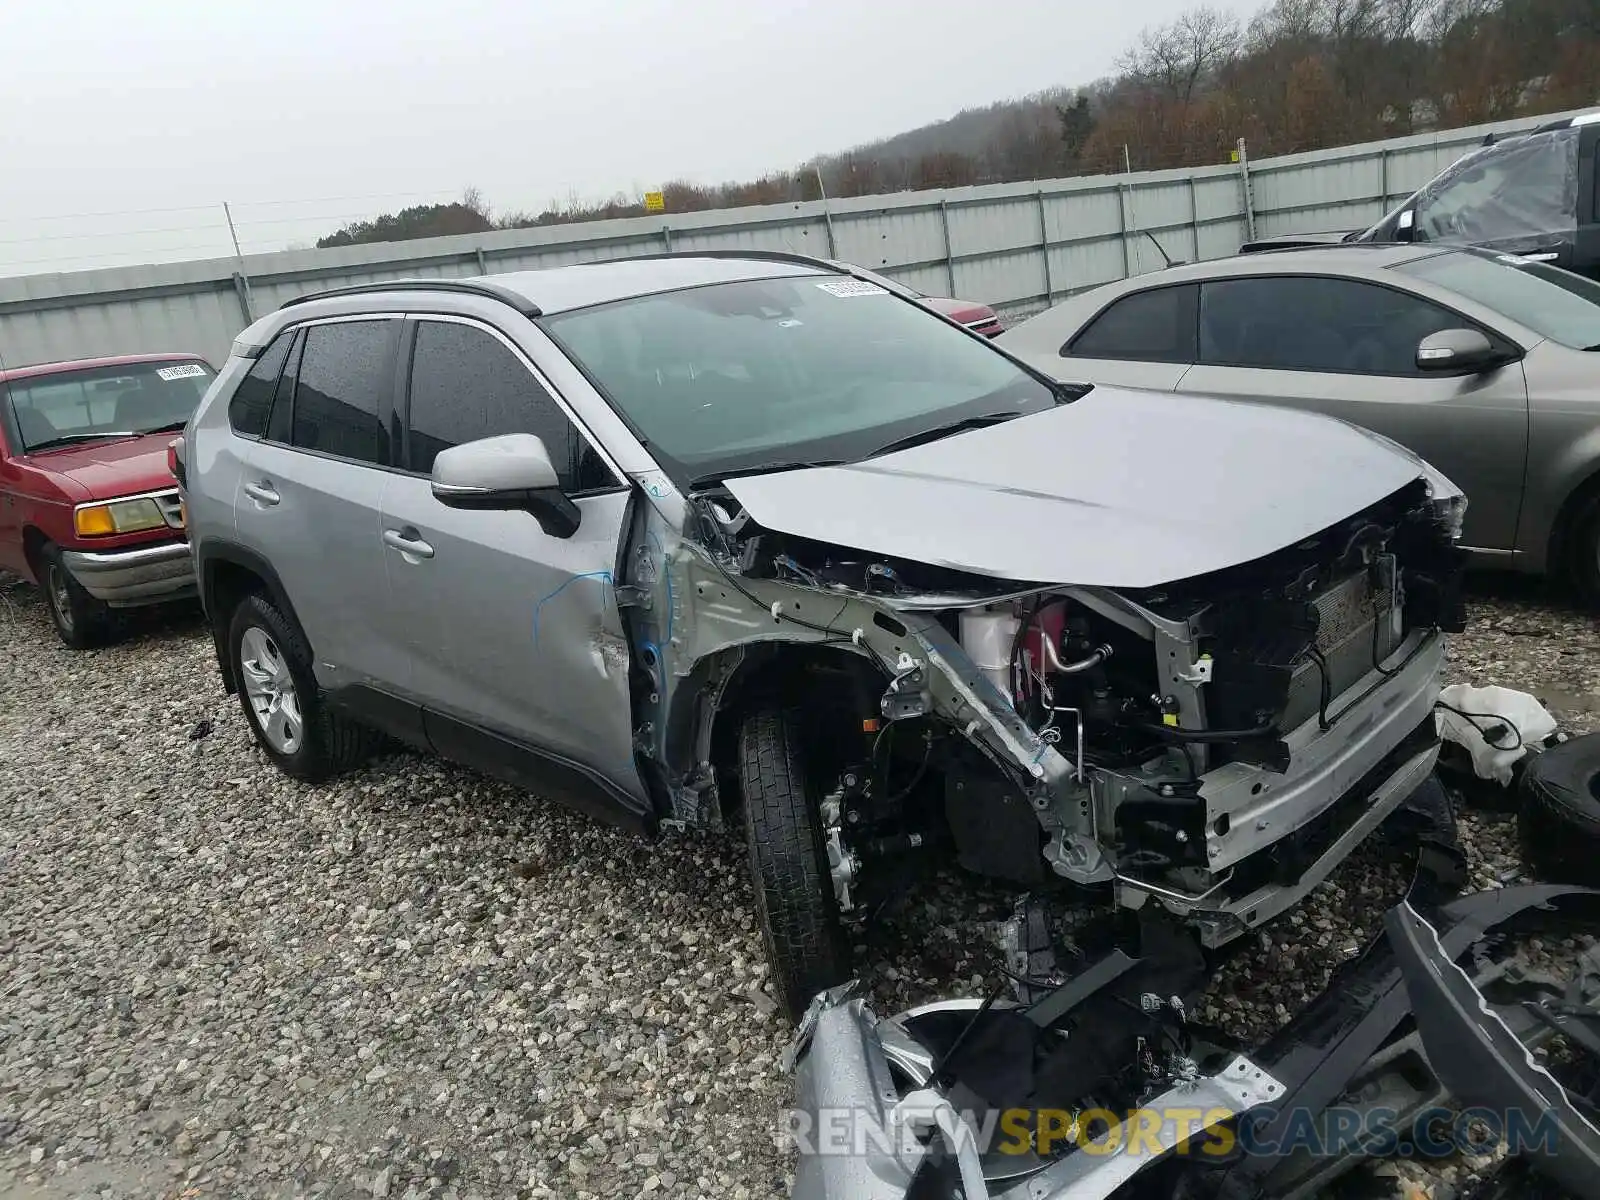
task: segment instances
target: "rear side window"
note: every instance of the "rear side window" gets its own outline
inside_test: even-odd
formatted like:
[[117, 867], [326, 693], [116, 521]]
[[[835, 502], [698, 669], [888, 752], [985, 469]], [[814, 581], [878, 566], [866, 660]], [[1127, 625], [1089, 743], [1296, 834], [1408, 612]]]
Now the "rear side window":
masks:
[[259, 357], [237, 387], [229, 403], [229, 421], [235, 432], [248, 437], [262, 437], [266, 433], [274, 395], [294, 334], [292, 330], [279, 335]]
[[418, 323], [411, 372], [407, 468], [422, 473], [430, 472], [438, 452], [480, 438], [525, 432], [541, 438], [559, 475], [563, 492], [576, 493], [615, 486], [615, 479], [550, 394], [517, 355], [487, 331], [469, 324], [425, 320]]
[[393, 383], [393, 371], [400, 322], [395, 320], [340, 322], [311, 326], [306, 331], [293, 398], [291, 440], [295, 446], [359, 462], [382, 466], [392, 465], [388, 439], [381, 420]]
[[1183, 363], [1193, 363], [1197, 357], [1196, 335], [1197, 286], [1183, 285], [1149, 290], [1126, 296], [1107, 308], [1061, 350], [1061, 356]]

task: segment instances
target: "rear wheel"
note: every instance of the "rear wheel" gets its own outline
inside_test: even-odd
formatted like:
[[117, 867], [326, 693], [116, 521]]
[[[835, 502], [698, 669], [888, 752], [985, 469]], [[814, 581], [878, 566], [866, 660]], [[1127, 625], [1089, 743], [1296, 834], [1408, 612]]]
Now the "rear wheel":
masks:
[[245, 717], [258, 744], [283, 772], [313, 783], [359, 764], [376, 744], [377, 735], [329, 709], [313, 675], [311, 651], [299, 629], [261, 594], [250, 594], [241, 601], [231, 619], [228, 636], [229, 662]]
[[46, 543], [38, 554], [38, 576], [52, 622], [61, 640], [72, 649], [86, 649], [104, 644], [112, 627], [112, 615], [109, 606], [92, 596], [79, 584], [65, 564], [61, 549], [54, 544]]
[[740, 777], [756, 905], [776, 991], [788, 1015], [797, 1019], [817, 993], [850, 978], [850, 957], [827, 864], [817, 802], [808, 785], [794, 720], [778, 708], [763, 708], [747, 717], [740, 734]]

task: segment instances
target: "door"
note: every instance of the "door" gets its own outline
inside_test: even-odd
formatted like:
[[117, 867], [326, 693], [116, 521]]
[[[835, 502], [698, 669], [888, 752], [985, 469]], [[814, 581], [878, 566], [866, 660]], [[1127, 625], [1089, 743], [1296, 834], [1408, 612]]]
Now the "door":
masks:
[[384, 417], [391, 410], [402, 320], [366, 318], [321, 322], [307, 326], [294, 347], [277, 390], [266, 434], [249, 449], [235, 511], [238, 540], [272, 565], [314, 650], [318, 682], [331, 689], [360, 684], [396, 691], [406, 685], [411, 656], [403, 640], [397, 643], [386, 610], [388, 591], [382, 539], [381, 502], [394, 456]]
[[1122, 296], [1096, 315], [1060, 349], [1061, 359], [1047, 368], [1055, 377], [1111, 385], [1167, 391], [1174, 390], [1196, 357], [1196, 323], [1197, 285], [1188, 284], [1151, 288]]
[[[413, 628], [411, 690], [427, 708], [589, 769], [636, 798], [645, 796], [634, 765], [628, 648], [611, 586], [628, 504], [629, 492], [512, 343], [485, 325], [455, 319], [416, 320], [410, 358], [404, 473], [396, 473], [385, 496], [381, 521], [392, 607]], [[438, 452], [472, 440], [516, 431], [540, 436], [582, 518], [571, 538], [548, 536], [528, 511], [458, 510], [434, 500], [428, 476]]]
[[1387, 286], [1328, 276], [1254, 276], [1204, 282], [1200, 293], [1199, 362], [1182, 380], [1183, 392], [1283, 405], [1326, 413], [1390, 437], [1426, 459], [1461, 487], [1469, 499], [1463, 543], [1480, 549], [1513, 550], [1524, 482], [1527, 444], [1527, 386], [1520, 362], [1481, 374], [1441, 376], [1417, 371], [1415, 353], [1423, 337], [1443, 329], [1480, 326], [1423, 298]]

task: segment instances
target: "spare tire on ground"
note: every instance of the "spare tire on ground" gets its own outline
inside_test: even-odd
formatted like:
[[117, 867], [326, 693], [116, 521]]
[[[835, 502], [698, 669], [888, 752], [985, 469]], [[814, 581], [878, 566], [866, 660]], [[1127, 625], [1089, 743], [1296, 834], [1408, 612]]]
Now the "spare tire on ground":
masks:
[[1540, 881], [1588, 885], [1600, 884], [1600, 733], [1581, 736], [1531, 756], [1520, 782], [1519, 835], [1526, 864]]

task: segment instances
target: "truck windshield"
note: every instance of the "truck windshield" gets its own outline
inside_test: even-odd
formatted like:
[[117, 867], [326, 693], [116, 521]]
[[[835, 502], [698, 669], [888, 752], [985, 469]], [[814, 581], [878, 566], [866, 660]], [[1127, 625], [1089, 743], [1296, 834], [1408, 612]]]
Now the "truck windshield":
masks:
[[23, 453], [96, 440], [181, 427], [193, 413], [214, 375], [209, 365], [193, 360], [138, 363], [69, 370], [19, 378], [0, 385], [0, 396], [7, 397]]
[[1580, 129], [1566, 128], [1498, 142], [1461, 159], [1439, 175], [1407, 202], [1415, 208], [1415, 240], [1479, 243], [1534, 236], [1572, 238], [1576, 228]]
[[669, 470], [693, 481], [780, 464], [857, 461], [889, 445], [976, 420], [987, 423], [1054, 407], [1059, 392], [991, 347], [873, 283], [837, 275], [806, 275], [712, 285], [605, 304], [545, 318], [542, 325], [600, 388]]
[[1561, 269], [1507, 255], [1477, 250], [1438, 253], [1394, 267], [1397, 272], [1424, 280], [1470, 299], [1517, 322], [1545, 338], [1575, 349], [1600, 348], [1600, 284]]

